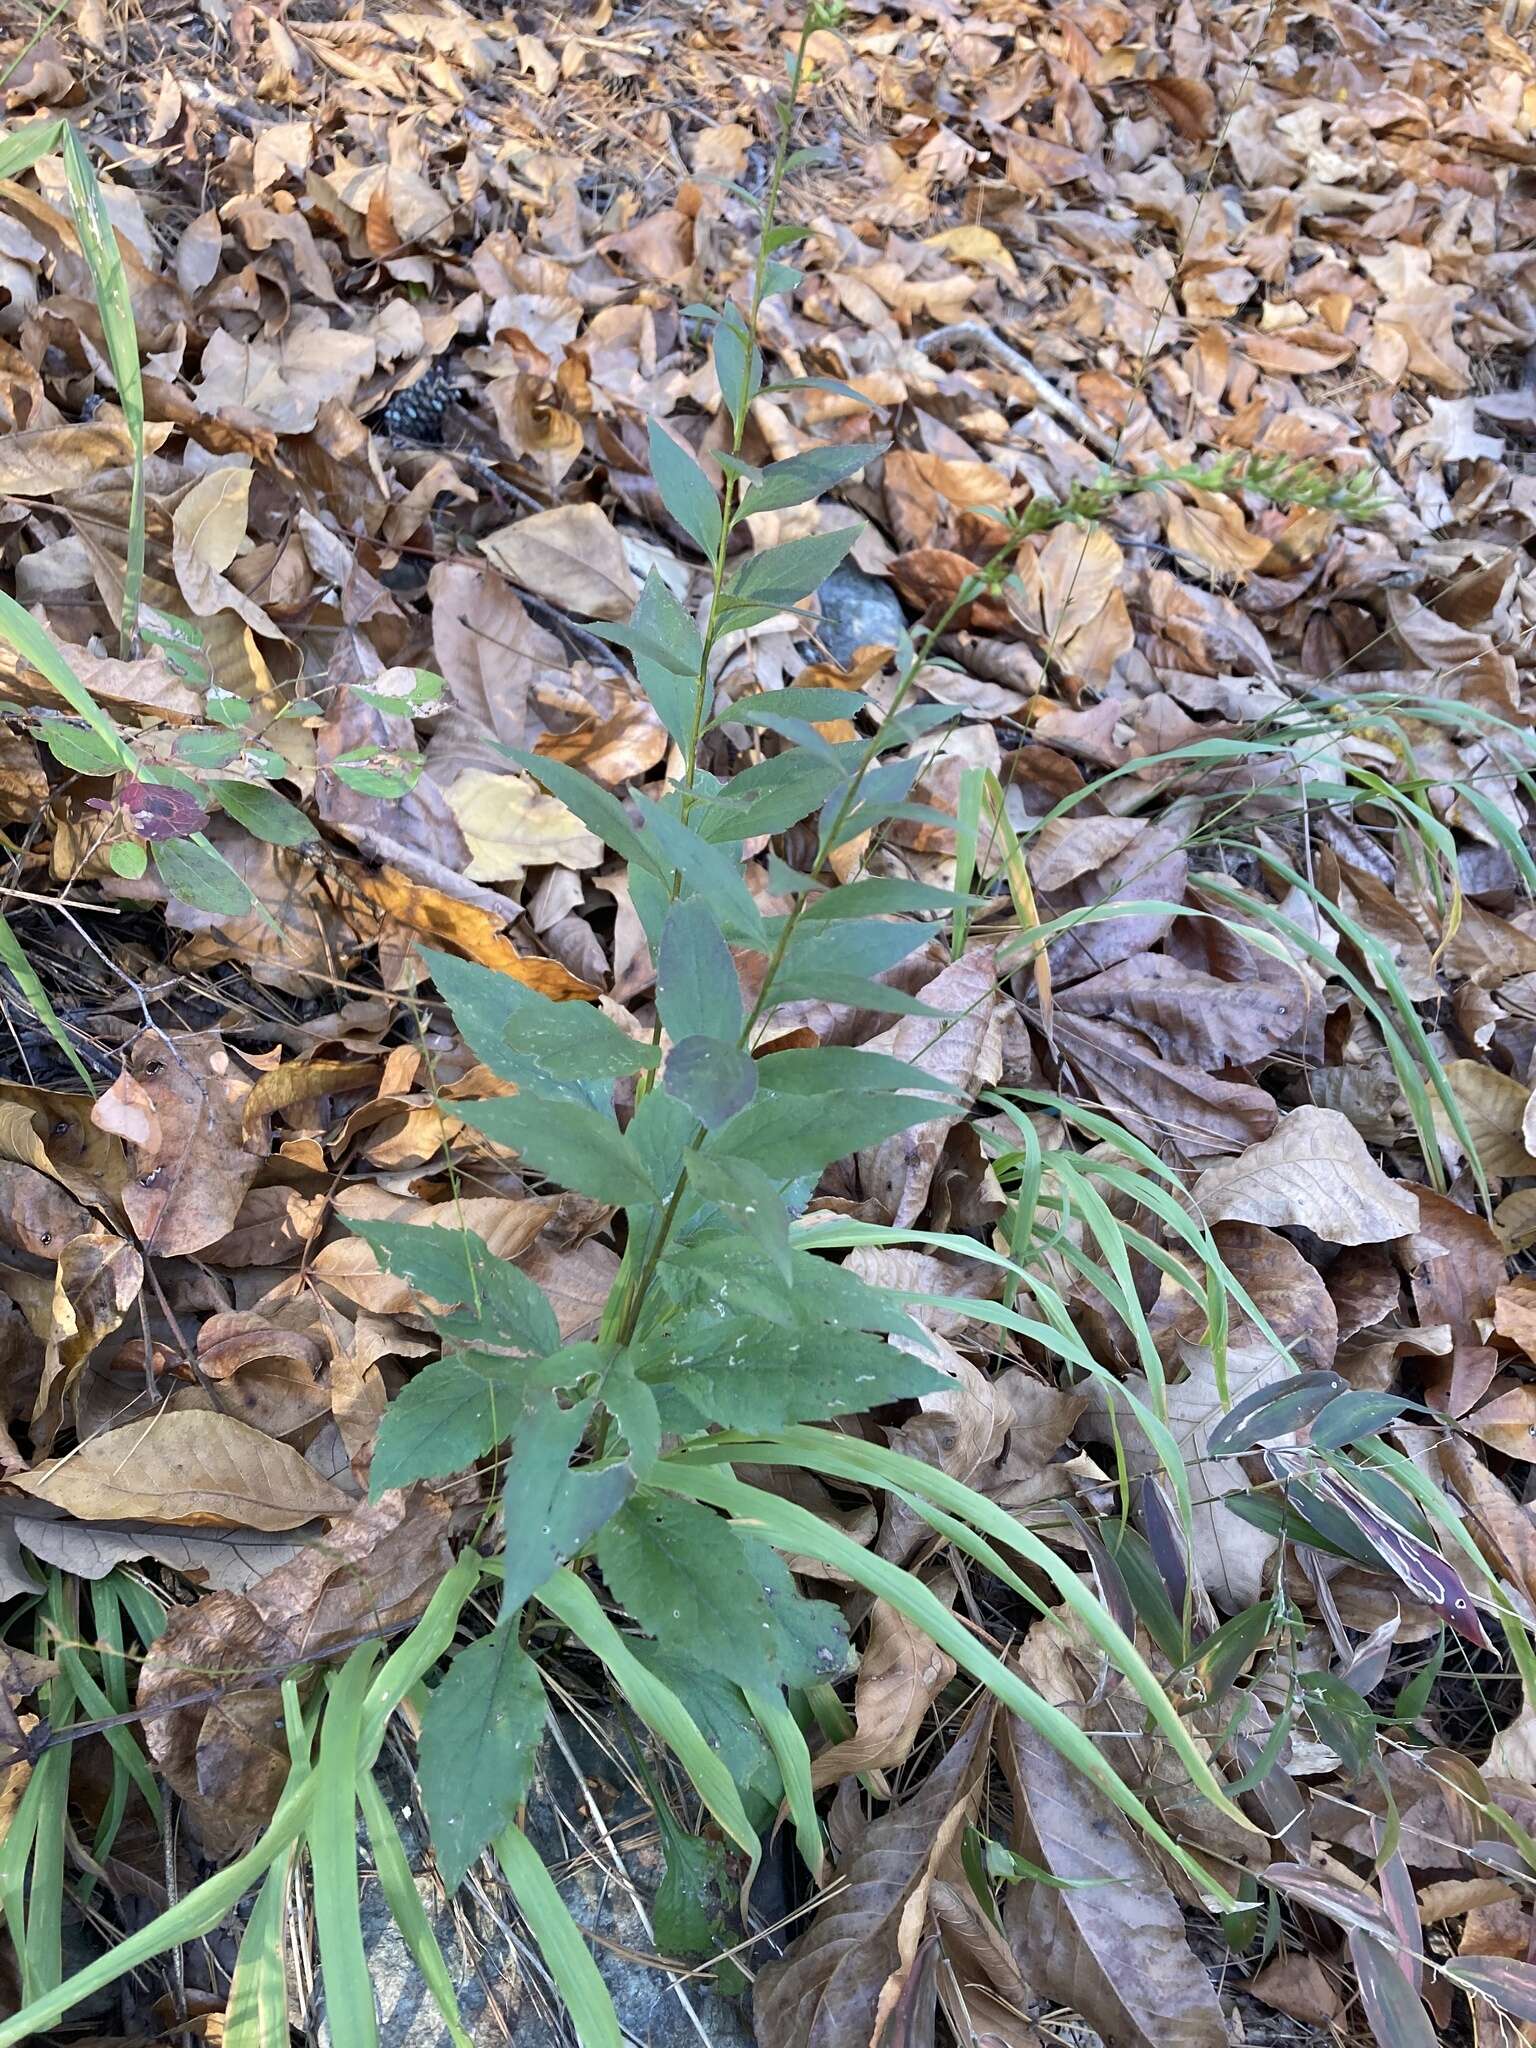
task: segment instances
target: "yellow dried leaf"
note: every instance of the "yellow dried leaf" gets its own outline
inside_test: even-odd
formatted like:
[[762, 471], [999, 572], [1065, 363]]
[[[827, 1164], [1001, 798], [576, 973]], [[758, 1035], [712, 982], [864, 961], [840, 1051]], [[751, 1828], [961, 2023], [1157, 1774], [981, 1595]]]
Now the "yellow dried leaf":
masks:
[[461, 773], [448, 792], [448, 804], [472, 854], [465, 878], [481, 882], [521, 881], [528, 867], [554, 865], [580, 870], [598, 866], [604, 855], [601, 841], [586, 829], [568, 808], [540, 790], [529, 776], [470, 768]]

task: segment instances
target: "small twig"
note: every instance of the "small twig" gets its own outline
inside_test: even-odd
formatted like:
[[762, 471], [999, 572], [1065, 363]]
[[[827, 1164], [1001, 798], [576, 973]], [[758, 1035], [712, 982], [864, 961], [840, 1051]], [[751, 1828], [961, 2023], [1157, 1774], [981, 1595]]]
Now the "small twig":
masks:
[[941, 348], [957, 348], [968, 345], [988, 355], [1029, 385], [1043, 406], [1067, 424], [1105, 460], [1115, 460], [1116, 445], [1111, 437], [1095, 425], [1083, 409], [1059, 390], [1030, 360], [1001, 339], [992, 329], [979, 322], [959, 322], [942, 327], [914, 343], [917, 350], [925, 355]]
[[362, 824], [348, 824], [344, 829], [360, 851], [369, 857], [396, 867], [412, 879], [457, 900], [487, 912], [509, 923], [521, 918], [524, 907], [505, 896], [466, 879], [424, 853], [404, 845]]

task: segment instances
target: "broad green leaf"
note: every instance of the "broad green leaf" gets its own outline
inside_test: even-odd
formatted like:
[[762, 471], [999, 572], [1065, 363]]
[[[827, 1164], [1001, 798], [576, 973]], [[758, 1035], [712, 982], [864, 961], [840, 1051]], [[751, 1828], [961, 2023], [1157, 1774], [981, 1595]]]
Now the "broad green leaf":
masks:
[[546, 1100], [522, 1095], [456, 1104], [456, 1113], [495, 1141], [519, 1153], [524, 1164], [559, 1185], [619, 1207], [654, 1204], [660, 1197], [638, 1156], [612, 1118], [575, 1102]]
[[809, 1115], [803, 1096], [762, 1094], [710, 1136], [706, 1150], [747, 1159], [772, 1177], [786, 1179], [819, 1173], [834, 1162], [944, 1112], [923, 1096], [853, 1093], [818, 1099], [814, 1113]]
[[826, 1046], [791, 1049], [763, 1055], [757, 1062], [761, 1086], [783, 1094], [806, 1095], [851, 1091], [863, 1092], [918, 1091], [952, 1097], [960, 1093], [954, 1084], [933, 1076], [917, 1065], [862, 1048]]
[[429, 1693], [421, 1724], [418, 1773], [431, 1829], [433, 1847], [449, 1891], [455, 1890], [492, 1837], [513, 1823], [531, 1782], [546, 1714], [546, 1698], [535, 1662], [520, 1648], [515, 1614], [456, 1654], [443, 1680]]
[[423, 1478], [445, 1477], [461, 1470], [506, 1439], [524, 1411], [529, 1367], [515, 1360], [463, 1352], [430, 1363], [391, 1400], [379, 1425], [369, 1477], [371, 1497]]
[[697, 896], [679, 900], [668, 911], [659, 946], [657, 1004], [663, 1027], [674, 1042], [696, 1034], [734, 1043], [741, 1031], [743, 1018], [739, 978], [732, 957], [706, 900]]
[[35, 734], [59, 763], [72, 772], [95, 778], [107, 778], [116, 774], [124, 765], [122, 747], [104, 739], [93, 729], [75, 724], [62, 716], [48, 715], [41, 719], [35, 729]]
[[695, 801], [689, 815], [693, 826], [714, 844], [738, 843], [756, 835], [782, 833], [820, 808], [846, 779], [842, 761], [819, 752], [793, 748], [741, 771], [731, 781], [728, 794], [712, 801]]
[[595, 622], [588, 628], [596, 635], [669, 672], [680, 680], [693, 681], [702, 665], [704, 648], [696, 625], [655, 568], [649, 570], [642, 593], [628, 621], [621, 623]]
[[268, 843], [284, 846], [299, 846], [318, 838], [318, 830], [300, 809], [266, 785], [220, 778], [211, 782], [210, 790], [223, 809], [256, 837]]
[[787, 947], [780, 977], [805, 982], [823, 970], [845, 976], [873, 977], [895, 966], [927, 941], [931, 934], [922, 926], [866, 917], [851, 925], [841, 925], [835, 930], [800, 923]]
[[401, 1278], [447, 1311], [463, 1306], [462, 1315], [440, 1314], [433, 1319], [444, 1333], [460, 1339], [541, 1356], [558, 1349], [561, 1335], [555, 1314], [539, 1287], [510, 1261], [495, 1254], [478, 1234], [452, 1225], [447, 1219], [440, 1225], [410, 1225], [345, 1219], [350, 1230], [370, 1245], [384, 1270]]
[[752, 554], [732, 578], [725, 595], [730, 605], [770, 606], [777, 610], [792, 608], [818, 589], [856, 543], [862, 526], [854, 525], [789, 541]]
[[636, 1363], [656, 1389], [666, 1426], [691, 1434], [691, 1425], [771, 1430], [800, 1421], [828, 1420], [862, 1412], [888, 1402], [937, 1392], [945, 1381], [922, 1359], [863, 1332], [810, 1323], [787, 1330], [751, 1315], [721, 1319], [717, 1313], [683, 1323], [670, 1343], [657, 1340]]
[[778, 1269], [785, 1280], [789, 1279], [788, 1214], [777, 1186], [751, 1161], [699, 1153], [693, 1154], [688, 1163], [688, 1187], [696, 1197], [731, 1214], [748, 1237]]
[[727, 1902], [739, 1888], [733, 1885], [724, 1846], [718, 1841], [691, 1834], [681, 1828], [662, 1802], [654, 1810], [662, 1833], [664, 1872], [650, 1907], [657, 1949], [664, 1955], [692, 1959], [705, 1959], [729, 1944], [730, 1932], [726, 1916]]
[[[642, 1489], [613, 1519], [598, 1537], [597, 1558], [608, 1587], [641, 1627], [665, 1646], [752, 1690], [768, 1692], [842, 1674], [848, 1658], [847, 1636], [840, 1614], [827, 1603], [805, 1601], [778, 1552], [703, 1508]], [[802, 1623], [799, 1634], [791, 1631], [791, 1614]]]
[[667, 1093], [687, 1106], [708, 1130], [718, 1129], [749, 1104], [758, 1090], [757, 1067], [749, 1054], [723, 1039], [694, 1035], [679, 1040], [669, 1052], [663, 1073], [663, 1085]]
[[200, 843], [199, 839], [168, 840], [157, 843], [153, 850], [154, 864], [168, 891], [183, 902], [217, 916], [238, 917], [249, 911], [253, 901], [244, 881], [216, 852]]
[[650, 1044], [621, 1030], [601, 1010], [586, 1002], [558, 1002], [511, 978], [427, 949], [422, 950], [434, 979], [476, 1052], [499, 1076], [536, 1089], [540, 1082], [603, 1082], [658, 1065], [660, 1055]]
[[501, 1487], [504, 1530], [502, 1612], [508, 1615], [607, 1524], [635, 1488], [635, 1472], [626, 1462], [573, 1470], [569, 1461], [580, 1445], [596, 1404], [589, 1400], [565, 1410], [547, 1389], [533, 1399], [515, 1423]]
[[795, 685], [778, 690], [754, 692], [736, 700], [712, 723], [781, 726], [852, 719], [868, 706], [868, 700], [861, 691]]
[[647, 839], [656, 850], [651, 863], [675, 870], [693, 891], [709, 900], [725, 933], [760, 950], [766, 950], [766, 935], [762, 916], [747, 886], [738, 860], [703, 838], [661, 804], [636, 797]]
[[872, 444], [816, 446], [767, 466], [746, 494], [741, 507], [745, 516], [792, 507], [811, 501], [854, 476], [885, 452], [887, 444]]
[[984, 896], [966, 895], [920, 883], [885, 877], [867, 877], [827, 891], [810, 901], [802, 915], [805, 924], [841, 921], [857, 916], [883, 916], [933, 911], [946, 916], [963, 907], [977, 907], [988, 901]]
[[715, 328], [712, 350], [717, 379], [738, 443], [744, 428], [747, 410], [761, 386], [763, 370], [761, 353], [731, 318], [719, 318]]
[[719, 548], [723, 527], [721, 506], [717, 495], [694, 456], [669, 435], [652, 416], [647, 422], [651, 472], [666, 510], [706, 557], [713, 560]]
[[705, 1668], [685, 1653], [678, 1654], [644, 1637], [630, 1638], [632, 1653], [658, 1680], [676, 1694], [741, 1791], [771, 1808], [777, 1806], [783, 1793], [777, 1765], [747, 1707], [741, 1689], [727, 1677]]

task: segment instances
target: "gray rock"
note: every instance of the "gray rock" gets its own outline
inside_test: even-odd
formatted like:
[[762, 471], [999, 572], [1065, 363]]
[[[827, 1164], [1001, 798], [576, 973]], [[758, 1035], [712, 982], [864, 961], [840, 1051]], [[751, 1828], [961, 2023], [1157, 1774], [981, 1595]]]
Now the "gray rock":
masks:
[[[516, 1911], [504, 1892], [496, 1900], [502, 1924], [487, 1917], [466, 1890], [457, 1920], [425, 1877], [419, 1888], [459, 1991], [461, 2023], [476, 2048], [568, 2048], [574, 2038], [561, 2021], [532, 1944], [519, 1926], [515, 1950], [508, 1936]], [[551, 1866], [575, 1865], [560, 1881], [561, 1894], [578, 1925], [639, 1956], [653, 1951], [636, 1905], [594, 1838], [582, 1794], [557, 1746], [545, 1742], [541, 1773], [529, 1805], [528, 1833]], [[698, 2026], [678, 1996], [673, 1971], [644, 1964], [594, 1941], [591, 1950], [607, 1985], [627, 2041], [649, 2048], [754, 2048], [745, 2008], [718, 1995], [701, 1979], [690, 1980], [685, 1992]], [[451, 2038], [373, 1879], [364, 1879], [361, 1904], [364, 1942], [378, 2003], [381, 2048], [450, 2048]], [[616, 1831], [643, 1806], [616, 1778], [611, 1762], [574, 1725], [563, 1729], [609, 1828]], [[647, 1899], [663, 1873], [658, 1843], [623, 1830], [623, 1862], [635, 1885]], [[413, 1868], [425, 1865], [426, 1837], [404, 1776], [386, 1786]], [[325, 2048], [346, 2048], [321, 2023]], [[582, 1857], [571, 1829], [598, 1854]]]
[[896, 645], [906, 622], [902, 602], [891, 585], [844, 560], [820, 588], [819, 599], [821, 614], [820, 638], [837, 663], [846, 668], [858, 646], [871, 644]]

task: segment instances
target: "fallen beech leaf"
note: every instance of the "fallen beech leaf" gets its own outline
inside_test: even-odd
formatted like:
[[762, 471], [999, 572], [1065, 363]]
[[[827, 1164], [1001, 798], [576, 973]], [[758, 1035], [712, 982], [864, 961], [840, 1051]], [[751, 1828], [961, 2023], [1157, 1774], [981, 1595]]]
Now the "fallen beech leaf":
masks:
[[[261, 1161], [245, 1144], [240, 1113], [250, 1085], [234, 1075], [227, 1052], [215, 1033], [190, 1034], [174, 1039], [146, 1029], [128, 1048], [124, 1074], [98, 1105], [96, 1117], [103, 1115], [132, 1148], [133, 1176], [123, 1190], [123, 1205], [146, 1250], [164, 1255], [196, 1251], [226, 1235]], [[154, 1127], [146, 1141], [127, 1137], [130, 1122], [141, 1128], [146, 1097], [153, 1110]]]
[[337, 863], [348, 885], [371, 909], [416, 933], [525, 984], [553, 1000], [593, 1000], [600, 992], [556, 961], [520, 953], [504, 933], [501, 922], [491, 912], [414, 881], [388, 864], [375, 872], [356, 862]]
[[[1536, 1157], [1530, 1153], [1523, 1130], [1533, 1091], [1481, 1061], [1462, 1059], [1445, 1062], [1445, 1072], [1484, 1171], [1489, 1175], [1510, 1176], [1536, 1175]], [[1434, 1104], [1437, 1128], [1454, 1155], [1461, 1148], [1438, 1101]]]
[[326, 400], [350, 401], [378, 361], [375, 342], [365, 334], [334, 327], [320, 320], [288, 327], [277, 340], [238, 341], [224, 328], [216, 326], [202, 353], [201, 378], [195, 393], [197, 408], [206, 415], [229, 411], [236, 418], [251, 417], [283, 434], [301, 434], [314, 428]]
[[242, 1131], [248, 1139], [254, 1132], [262, 1118], [280, 1109], [334, 1093], [360, 1089], [378, 1076], [376, 1062], [291, 1061], [260, 1075], [242, 1105]]
[[1002, 1072], [1002, 997], [997, 978], [995, 947], [973, 947], [924, 988], [923, 1001], [929, 1008], [945, 1013], [945, 1019], [909, 1016], [867, 1043], [869, 1049], [912, 1064], [918, 1085], [924, 1072], [963, 1091], [954, 1111], [913, 1127], [858, 1154], [861, 1185], [899, 1228], [914, 1223], [924, 1207], [946, 1136], [963, 1112], [963, 1101], [997, 1082]]
[[[9, 433], [0, 438], [0, 495], [17, 498], [46, 497], [84, 487], [103, 471], [120, 467], [132, 461], [133, 443], [124, 423], [103, 418], [83, 423], [74, 423]], [[174, 431], [169, 425], [151, 424], [146, 426], [146, 452], [155, 452]]]
[[867, 2048], [881, 2031], [876, 2017], [884, 2012], [882, 1993], [900, 1991], [897, 1973], [914, 1952], [925, 1918], [926, 1895], [942, 1853], [951, 1847], [980, 1789], [987, 1760], [991, 1713], [978, 1712], [910, 1798], [865, 1827], [836, 1873], [837, 1884], [781, 1961], [766, 1965], [757, 1976], [752, 2015], [759, 2040], [817, 2048]]
[[1371, 1159], [1363, 1141], [1345, 1117], [1336, 1111], [1306, 1107], [1284, 1115], [1276, 1132], [1231, 1162], [1209, 1169], [1195, 1184], [1194, 1199], [1207, 1221], [1242, 1220], [1278, 1227], [1299, 1224], [1331, 1243], [1349, 1245], [1380, 1242], [1413, 1233], [1419, 1224], [1419, 1199], [1399, 1182], [1392, 1182]]
[[[818, 1788], [859, 1772], [888, 1769], [905, 1761], [928, 1709], [956, 1672], [955, 1662], [896, 1610], [877, 1600], [870, 1612], [867, 1640], [862, 1651], [853, 1706], [856, 1734], [813, 1758], [812, 1781]], [[928, 1589], [950, 1605], [957, 1590], [953, 1578], [943, 1575]]]
[[1230, 2035], [1215, 1990], [1190, 1947], [1180, 1906], [1121, 1815], [1038, 1734], [1010, 1715], [1000, 1731], [999, 1749], [1014, 1798], [1014, 1840], [1017, 1852], [1061, 1879], [1074, 1880], [1086, 1890], [1024, 1883], [1010, 1890], [1004, 1923], [1027, 1980], [1038, 1994], [1069, 2007], [1118, 2048], [1224, 2048]]
[[512, 773], [497, 774], [471, 767], [459, 776], [448, 793], [449, 805], [473, 857], [465, 872], [467, 879], [490, 882], [522, 880], [529, 865], [555, 865], [578, 870], [596, 867], [605, 856], [602, 841], [588, 831], [567, 807], [538, 788], [530, 776]]
[[343, 1514], [351, 1504], [347, 1496], [325, 1479], [294, 1450], [242, 1422], [217, 1412], [166, 1412], [90, 1438], [74, 1452], [13, 1477], [13, 1486], [82, 1520], [139, 1520], [183, 1526], [279, 1530], [293, 1528], [315, 1517]]
[[639, 595], [618, 534], [601, 508], [588, 502], [565, 503], [496, 531], [481, 542], [487, 555], [515, 582], [544, 599], [582, 617], [619, 621], [627, 619]]
[[233, 611], [254, 631], [274, 638], [281, 635], [265, 611], [226, 576], [245, 540], [252, 469], [242, 465], [218, 467], [197, 481], [182, 499], [173, 516], [173, 566], [182, 595], [195, 617], [210, 617], [223, 610]]

